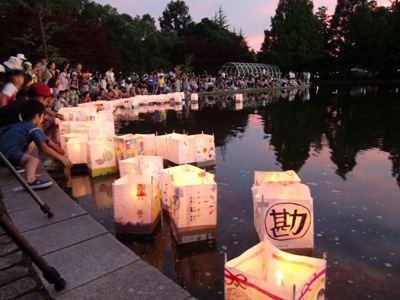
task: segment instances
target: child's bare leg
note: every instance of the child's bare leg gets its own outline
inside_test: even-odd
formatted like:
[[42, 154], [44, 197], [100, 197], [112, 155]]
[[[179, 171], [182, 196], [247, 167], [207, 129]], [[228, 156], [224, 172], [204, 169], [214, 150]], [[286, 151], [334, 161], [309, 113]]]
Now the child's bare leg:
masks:
[[29, 154], [32, 152], [35, 146], [35, 143], [33, 142], [32, 141], [29, 145], [27, 150], [26, 153]]
[[28, 183], [32, 183], [36, 178], [36, 170], [39, 164], [39, 159], [36, 157], [32, 156], [28, 154], [24, 154], [24, 155], [21, 160], [20, 165], [21, 168], [25, 168], [26, 179]]

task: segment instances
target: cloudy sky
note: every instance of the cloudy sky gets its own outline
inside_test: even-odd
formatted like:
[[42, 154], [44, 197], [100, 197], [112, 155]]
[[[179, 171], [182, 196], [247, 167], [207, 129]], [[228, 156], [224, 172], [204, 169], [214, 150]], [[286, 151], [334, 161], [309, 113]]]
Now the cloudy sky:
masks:
[[[227, 18], [231, 30], [235, 29], [238, 33], [241, 29], [243, 34], [246, 38], [250, 47], [257, 51], [259, 50], [264, 38], [264, 29], [269, 29], [271, 16], [275, 16], [275, 11], [279, 0], [184, 0], [189, 8], [189, 13], [195, 22], [200, 22], [202, 18], [206, 18], [212, 19], [221, 6]], [[134, 17], [138, 15], [141, 16], [147, 13], [157, 20], [156, 21], [158, 26], [158, 19], [162, 14], [170, 0], [96, 0], [94, 1], [103, 5], [108, 4], [116, 8], [119, 13], [125, 13]], [[327, 6], [329, 14], [333, 14], [337, 0], [313, 0], [315, 12], [319, 6]], [[390, 0], [377, 0], [379, 6], [390, 6]]]

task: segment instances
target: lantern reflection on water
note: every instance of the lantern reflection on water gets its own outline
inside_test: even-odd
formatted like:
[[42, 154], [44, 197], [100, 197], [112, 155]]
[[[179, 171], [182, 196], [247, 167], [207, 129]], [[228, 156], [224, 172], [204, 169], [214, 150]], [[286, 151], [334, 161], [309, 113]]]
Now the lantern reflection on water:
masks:
[[319, 297], [324, 295], [326, 280], [326, 260], [304, 256], [292, 254], [280, 250], [272, 245], [270, 241], [264, 239], [263, 241], [246, 251], [238, 257], [225, 263], [225, 300], [248, 299], [319, 299]]

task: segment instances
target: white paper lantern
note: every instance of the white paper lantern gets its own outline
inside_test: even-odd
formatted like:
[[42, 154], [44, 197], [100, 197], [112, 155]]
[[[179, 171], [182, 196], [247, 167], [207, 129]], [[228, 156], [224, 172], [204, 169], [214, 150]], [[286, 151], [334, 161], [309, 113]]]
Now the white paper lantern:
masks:
[[194, 166], [188, 165], [183, 165], [165, 169], [160, 172], [162, 202], [167, 212], [178, 229], [182, 228], [200, 226], [215, 226], [217, 219], [217, 185], [214, 180], [214, 175]]
[[82, 135], [79, 137], [69, 139], [66, 145], [67, 149], [67, 155], [70, 160], [73, 164], [85, 164], [88, 162], [87, 159], [87, 138]]
[[309, 187], [303, 184], [292, 184], [294, 185], [282, 186], [264, 185], [252, 188], [254, 209], [254, 224], [260, 240], [266, 236], [274, 245], [280, 249], [313, 249], [314, 226], [313, 217], [313, 200], [311, 196]]
[[67, 156], [68, 156], [67, 142], [71, 139], [81, 137], [83, 137], [83, 135], [78, 133], [66, 133], [68, 134], [64, 134], [60, 135], [60, 144], [62, 148], [63, 148]]
[[196, 161], [198, 166], [203, 166], [215, 164], [216, 156], [214, 138], [214, 136], [201, 133], [202, 134], [198, 134], [194, 135], [196, 142]]
[[160, 171], [163, 170], [163, 158], [159, 156], [138, 155], [138, 156], [122, 160], [119, 161], [119, 168], [120, 178], [128, 174], [137, 174], [142, 175], [148, 177], [152, 177], [157, 182], [159, 182], [160, 175]]
[[123, 226], [129, 226], [134, 231], [136, 227], [144, 227], [143, 231], [138, 228], [139, 233], [150, 233], [148, 232], [142, 232], [146, 230], [151, 231], [159, 218], [160, 212], [160, 202], [159, 191], [156, 187], [152, 178], [136, 174], [128, 174], [115, 181], [113, 185], [113, 195], [114, 221], [120, 228]]
[[196, 140], [194, 136], [190, 136], [185, 134], [171, 133], [173, 134], [166, 135], [165, 139], [166, 145], [166, 156], [163, 157], [171, 162], [176, 164], [180, 164], [191, 163], [196, 162], [197, 159], [196, 154]]
[[109, 137], [108, 140], [96, 140], [87, 142], [87, 148], [88, 158], [87, 160], [90, 176], [95, 177], [106, 174], [117, 173], [118, 169], [114, 153], [114, 142], [112, 137]]
[[326, 260], [304, 256], [296, 255], [282, 251], [275, 247], [268, 240], [264, 240], [248, 250], [238, 257], [225, 263], [224, 279], [225, 285], [225, 300], [250, 299], [293, 299], [297, 300], [304, 299], [324, 299], [326, 280]]

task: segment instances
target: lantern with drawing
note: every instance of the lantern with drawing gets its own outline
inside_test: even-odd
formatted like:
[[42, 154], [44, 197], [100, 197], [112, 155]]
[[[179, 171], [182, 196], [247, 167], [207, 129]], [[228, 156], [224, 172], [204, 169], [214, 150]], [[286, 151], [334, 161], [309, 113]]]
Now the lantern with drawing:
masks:
[[117, 161], [125, 159], [136, 156], [142, 153], [143, 151], [143, 137], [132, 134], [125, 134], [127, 135], [115, 136], [114, 139], [114, 150]]
[[173, 133], [168, 136], [166, 140], [167, 144], [167, 155], [166, 159], [171, 162], [176, 164], [180, 164], [191, 163], [196, 162], [196, 140], [194, 136], [183, 134]]
[[110, 137], [104, 137], [101, 139], [87, 142], [87, 152], [88, 158], [87, 160], [89, 172], [92, 177], [114, 173], [117, 173], [118, 170], [114, 153], [114, 144], [113, 137], [109, 136]]
[[303, 184], [299, 183], [300, 179], [296, 175], [291, 179], [285, 178], [285, 175], [295, 175], [293, 174], [275, 174], [277, 181], [260, 181], [262, 176], [259, 172], [255, 177], [255, 184], [252, 188], [254, 217], [254, 225], [261, 241], [265, 236], [279, 249], [313, 249], [313, 200], [311, 196], [309, 187]]
[[161, 192], [163, 199], [163, 204], [170, 215], [173, 224], [177, 229], [201, 227], [212, 227], [216, 225], [217, 217], [217, 185], [214, 179], [214, 175], [204, 171], [197, 167], [189, 165], [182, 165], [165, 169], [160, 172], [161, 186]]
[[115, 181], [113, 185], [113, 197], [114, 217], [115, 227], [118, 232], [141, 233], [151, 233], [159, 219], [160, 213], [160, 202], [159, 191], [156, 186], [155, 182], [152, 178], [137, 174], [128, 174]]
[[160, 172], [163, 168], [163, 158], [159, 156], [138, 155], [138, 156], [119, 161], [119, 168], [120, 178], [128, 174], [137, 174], [153, 178], [155, 182], [157, 187], [159, 187], [160, 176]]
[[292, 254], [280, 250], [272, 245], [270, 241], [264, 239], [260, 243], [249, 249], [238, 257], [225, 263], [224, 279], [225, 285], [225, 300], [250, 299], [293, 299], [297, 300], [304, 299], [324, 299], [326, 280], [326, 260], [311, 257]]
[[215, 153], [215, 149], [214, 136], [201, 133], [202, 134], [198, 134], [194, 135], [196, 142], [196, 158], [197, 166], [201, 167], [202, 166], [206, 166], [215, 164], [216, 155]]

